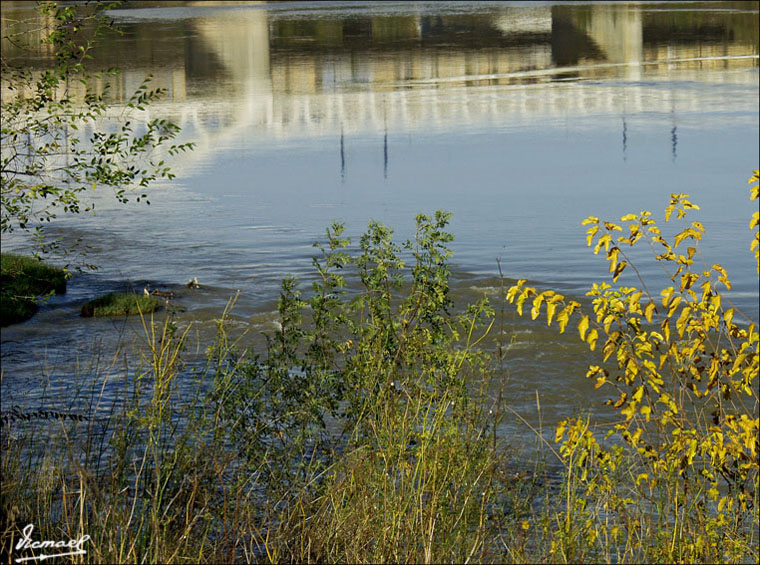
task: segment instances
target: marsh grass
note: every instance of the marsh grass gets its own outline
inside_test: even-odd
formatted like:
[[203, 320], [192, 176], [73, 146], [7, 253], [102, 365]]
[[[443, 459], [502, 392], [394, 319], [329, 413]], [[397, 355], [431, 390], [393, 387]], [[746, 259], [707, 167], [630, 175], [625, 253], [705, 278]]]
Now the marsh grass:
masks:
[[0, 321], [0, 325], [5, 326], [24, 321], [32, 317], [38, 310], [38, 304], [41, 297], [52, 294], [63, 294], [66, 289], [66, 274], [64, 270], [43, 263], [36, 258], [4, 253], [0, 255]]
[[164, 302], [152, 296], [148, 296], [137, 294], [133, 292], [126, 292], [122, 293], [110, 293], [96, 299], [84, 303], [81, 307], [81, 315], [84, 317], [105, 317], [126, 316], [142, 314], [150, 314], [160, 309], [164, 304]]

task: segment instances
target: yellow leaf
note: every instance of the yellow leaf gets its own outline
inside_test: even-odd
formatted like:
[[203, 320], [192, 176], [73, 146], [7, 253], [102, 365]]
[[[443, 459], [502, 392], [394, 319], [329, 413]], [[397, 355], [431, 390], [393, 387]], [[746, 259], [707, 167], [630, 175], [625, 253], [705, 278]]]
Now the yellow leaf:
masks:
[[566, 306], [557, 316], [557, 322], [560, 329], [560, 333], [564, 333], [567, 324], [569, 320], [568, 308]]
[[693, 234], [691, 233], [693, 230], [688, 229], [676, 234], [676, 235], [674, 239], [674, 248], [677, 248], [684, 239], [688, 237], [693, 237]]
[[645, 309], [644, 313], [645, 317], [650, 324], [652, 321], [652, 315], [656, 308], [656, 306], [654, 302], [649, 302]]
[[617, 260], [619, 252], [619, 248], [615, 247], [612, 247], [607, 254], [607, 260], [610, 262], [609, 269], [610, 274], [614, 271], [617, 264]]
[[587, 246], [591, 246], [591, 244], [593, 240], [594, 235], [598, 232], [598, 226], [593, 226], [587, 230]]
[[654, 338], [658, 340], [660, 342], [664, 341], [664, 338], [659, 332], [653, 331], [649, 333], [650, 337], [650, 338]]
[[613, 282], [616, 282], [619, 277], [627, 265], [627, 261], [621, 261], [617, 266], [613, 274]]
[[599, 218], [593, 216], [589, 216], [589, 217], [585, 219], [582, 221], [582, 225], [586, 225], [590, 223], [594, 223], [595, 224], [599, 223]]
[[723, 267], [719, 264], [713, 264], [711, 269], [717, 272], [721, 275], [725, 277], [727, 276], [727, 272], [724, 267]]
[[679, 333], [679, 337], [682, 337], [687, 325], [688, 320], [691, 312], [691, 308], [687, 306], [682, 311], [676, 323], [676, 327]]
[[630, 295], [628, 300], [629, 306], [629, 311], [631, 312], [640, 311], [640, 308], [637, 309], [642, 295], [642, 291], [637, 291]]
[[555, 436], [555, 442], [559, 442], [562, 438], [567, 425], [567, 420], [562, 420], [564, 421], [560, 421], [557, 425]]
[[517, 300], [516, 304], [518, 313], [522, 317], [522, 307], [525, 301], [529, 296], [533, 295], [537, 291], [530, 287], [526, 287], [523, 291]]
[[615, 352], [617, 343], [612, 339], [608, 339], [603, 349], [603, 360], [605, 361]]
[[547, 320], [547, 326], [550, 326], [555, 313], [557, 307], [557, 303], [553, 302], [547, 302], [546, 306]]
[[596, 245], [594, 249], [594, 254], [598, 254], [598, 253], [603, 245], [606, 251], [607, 249], [608, 251], [611, 238], [610, 234], [605, 234], [599, 238]]
[[540, 312], [540, 303], [537, 305], [534, 301], [534, 305], [531, 309], [531, 317], [534, 321], [537, 318]]
[[677, 296], [673, 298], [668, 307], [668, 317], [672, 316], [677, 309], [677, 308], [682, 301], [683, 300], [681, 296]]
[[637, 216], [634, 214], [628, 214], [620, 218], [620, 220], [621, 222], [632, 221], [637, 219]]
[[587, 330], [589, 326], [589, 320], [588, 316], [584, 315], [578, 324], [578, 328], [581, 340], [585, 340], [585, 335]]
[[604, 319], [603, 325], [604, 327], [605, 333], [609, 333], [609, 330], [612, 323], [616, 318], [614, 315], [610, 314], [611, 315], [607, 315]]
[[681, 283], [680, 288], [682, 291], [690, 288], [699, 278], [699, 274], [693, 273], [688, 272], [681, 275]]
[[513, 302], [516, 295], [520, 290], [522, 286], [526, 281], [525, 279], [521, 279], [517, 281], [517, 284], [509, 288], [506, 296], [507, 300], [511, 303]]
[[598, 337], [598, 333], [596, 329], [591, 329], [588, 333], [588, 335], [586, 339], [586, 341], [589, 345], [591, 351], [594, 351]]
[[639, 373], [639, 368], [634, 358], [628, 357], [625, 367], [626, 375], [627, 379], [632, 381]]
[[725, 321], [727, 326], [731, 326], [734, 314], [734, 310], [733, 308], [729, 308], [724, 312], [723, 317], [724, 321]]

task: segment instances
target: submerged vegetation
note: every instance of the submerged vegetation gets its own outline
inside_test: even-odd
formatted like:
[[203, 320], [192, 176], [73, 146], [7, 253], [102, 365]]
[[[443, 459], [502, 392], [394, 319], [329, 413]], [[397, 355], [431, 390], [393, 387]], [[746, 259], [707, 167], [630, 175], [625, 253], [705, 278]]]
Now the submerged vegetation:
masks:
[[66, 289], [66, 274], [64, 270], [45, 264], [35, 258], [3, 253], [0, 257], [0, 325], [5, 326], [24, 321], [32, 317], [38, 311], [38, 297], [53, 294], [63, 294]]
[[[556, 428], [556, 460], [515, 464], [529, 456], [512, 445], [500, 426], [509, 409], [504, 392], [503, 351], [490, 345], [495, 313], [487, 299], [460, 308], [449, 297], [448, 213], [417, 217], [416, 238], [396, 245], [388, 228], [373, 221], [354, 250], [339, 223], [329, 228], [314, 260], [316, 278], [308, 294], [291, 279], [284, 280], [278, 308], [280, 325], [260, 354], [246, 348], [230, 332], [229, 307], [218, 321], [217, 337], [202, 366], [187, 363], [189, 326], [180, 329], [169, 315], [160, 323], [143, 316], [144, 340], [127, 366], [97, 367], [102, 376], [125, 374], [116, 402], [106, 408], [102, 387], [55, 407], [58, 416], [45, 421], [18, 408], [2, 418], [2, 546], [5, 561], [35, 553], [14, 548], [26, 524], [35, 524], [35, 539], [90, 539], [82, 546], [87, 555], [67, 558], [95, 562], [744, 562], [758, 559], [758, 336], [756, 324], [727, 305], [728, 274], [718, 265], [697, 266], [698, 242], [706, 230], [687, 216], [694, 205], [685, 194], [673, 194], [664, 216], [687, 222], [672, 241], [665, 239], [650, 213], [623, 216], [621, 225], [589, 218], [588, 243], [609, 260], [612, 283], [600, 282], [591, 288], [591, 312], [569, 297], [516, 282], [502, 297], [563, 330], [572, 326], [600, 359], [587, 371], [601, 389], [615, 389], [609, 404], [621, 417], [604, 436], [589, 415], [570, 417]], [[624, 269], [632, 268], [626, 249], [649, 240], [657, 260], [672, 266], [672, 286], [660, 290], [613, 286]]]
[[162, 306], [162, 301], [152, 296], [140, 295], [133, 292], [128, 292], [118, 293], [114, 292], [84, 303], [81, 308], [81, 315], [84, 317], [102, 317], [125, 316], [141, 314], [149, 314], [159, 310]]

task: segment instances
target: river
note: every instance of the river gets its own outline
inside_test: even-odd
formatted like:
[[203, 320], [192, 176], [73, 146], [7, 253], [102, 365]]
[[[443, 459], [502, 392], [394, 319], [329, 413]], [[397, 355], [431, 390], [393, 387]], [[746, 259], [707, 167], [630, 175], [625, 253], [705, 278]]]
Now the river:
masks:
[[[50, 233], [69, 242], [81, 237], [99, 270], [73, 276], [66, 294], [50, 300], [31, 321], [2, 329], [2, 405], [52, 405], [71, 392], [74, 380], [92, 378], [95, 364], [106, 379], [124, 370], [113, 358], [117, 343], [130, 342], [139, 332], [139, 321], [82, 319], [77, 312], [82, 302], [108, 291], [149, 285], [183, 291], [180, 325], [193, 324], [198, 339], [207, 339], [226, 300], [240, 290], [231, 326], [271, 333], [280, 279], [292, 274], [308, 282], [315, 242], [333, 220], [344, 222], [355, 243], [371, 218], [393, 227], [400, 241], [413, 235], [415, 214], [443, 209], [453, 213], [453, 297], [460, 303], [487, 293], [500, 308], [498, 260], [507, 283], [519, 278], [581, 298], [592, 281], [608, 277], [606, 261], [586, 247], [582, 220], [590, 215], [617, 221], [625, 213], [651, 210], [660, 222], [671, 192], [687, 192], [702, 209], [694, 215], [708, 230], [701, 247], [707, 263], [721, 262], [735, 286], [727, 296], [752, 319], [758, 321], [758, 280], [747, 227], [753, 208], [746, 181], [758, 163], [758, 8], [755, 2], [626, 3], [498, 2], [167, 2], [141, 2], [109, 13], [125, 33], [104, 38], [93, 64], [123, 68], [112, 89], [116, 106], [150, 73], [153, 86], [168, 89], [165, 99], [150, 106], [146, 117], [166, 117], [182, 127], [181, 139], [198, 145], [170, 163], [178, 178], [150, 189], [150, 204], [121, 205], [108, 195], [96, 195], [97, 215], [63, 216], [50, 226]], [[591, 358], [573, 335], [559, 336], [542, 323], [509, 316], [502, 328], [508, 347], [505, 391], [512, 405], [531, 422], [547, 425], [606, 399], [583, 378]], [[3, 23], [33, 16], [33, 5], [3, 1]], [[644, 253], [635, 256], [643, 277], [659, 281], [659, 265]], [[29, 239], [17, 233], [3, 235], [3, 251], [29, 251]], [[187, 293], [181, 285], [196, 276], [204, 288]], [[44, 68], [44, 56], [27, 56], [30, 69]], [[4, 43], [4, 56], [24, 57]]]

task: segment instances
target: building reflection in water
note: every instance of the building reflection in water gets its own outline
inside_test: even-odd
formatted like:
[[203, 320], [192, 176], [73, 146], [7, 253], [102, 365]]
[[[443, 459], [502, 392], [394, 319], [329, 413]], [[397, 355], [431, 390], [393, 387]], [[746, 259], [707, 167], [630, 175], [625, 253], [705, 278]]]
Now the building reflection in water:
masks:
[[[127, 34], [105, 38], [94, 64], [124, 68], [110, 90], [117, 101], [123, 101], [150, 72], [154, 86], [168, 89], [166, 102], [151, 106], [150, 112], [171, 119], [183, 127], [183, 135], [199, 142], [193, 160], [243, 137], [249, 145], [274, 144], [293, 138], [340, 138], [341, 179], [346, 177], [346, 144], [353, 137], [383, 135], [383, 175], [388, 176], [389, 135], [493, 127], [531, 127], [572, 115], [622, 117], [623, 160], [629, 145], [626, 117], [644, 111], [671, 115], [670, 139], [673, 160], [677, 154], [677, 117], [711, 104], [698, 89], [656, 89], [656, 85], [672, 81], [730, 82], [757, 85], [757, 74], [738, 71], [758, 68], [757, 6], [747, 3], [751, 18], [741, 10], [706, 12], [698, 18], [641, 4], [488, 7], [477, 12], [425, 8], [401, 9], [386, 4], [369, 9], [341, 9], [323, 4], [304, 10], [278, 4], [216, 7], [210, 3], [173, 2], [153, 10], [143, 4], [111, 13]], [[11, 21], [28, 16], [31, 10], [17, 2], [3, 2], [3, 37]], [[22, 62], [41, 69], [50, 54], [37, 51]], [[11, 45], [3, 44], [4, 57], [20, 60], [23, 55]], [[134, 54], [126, 62], [122, 53]]]

